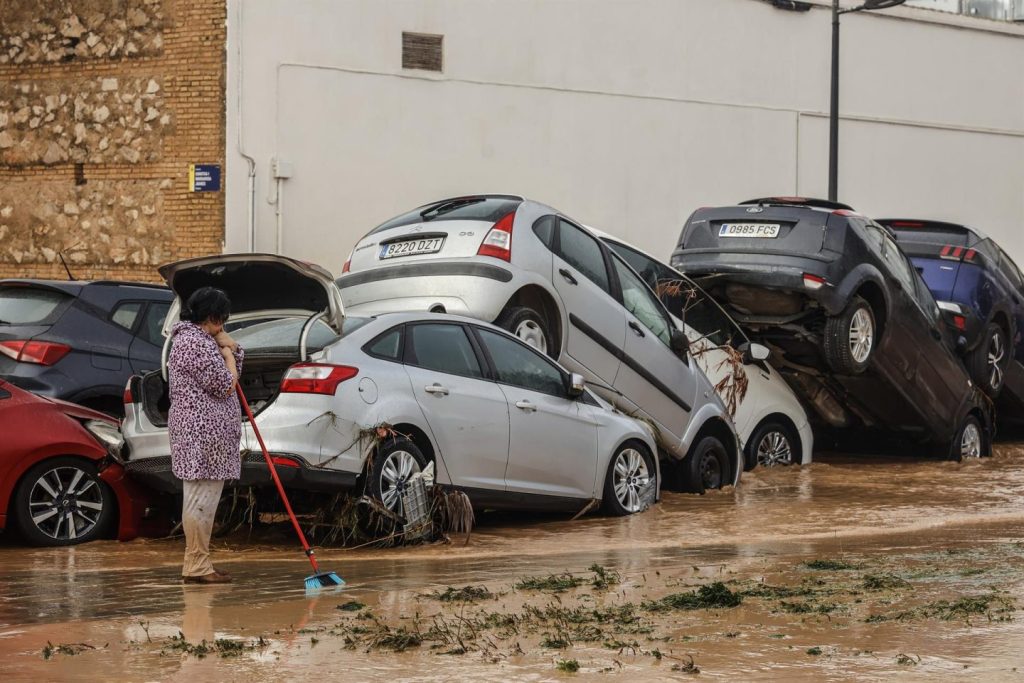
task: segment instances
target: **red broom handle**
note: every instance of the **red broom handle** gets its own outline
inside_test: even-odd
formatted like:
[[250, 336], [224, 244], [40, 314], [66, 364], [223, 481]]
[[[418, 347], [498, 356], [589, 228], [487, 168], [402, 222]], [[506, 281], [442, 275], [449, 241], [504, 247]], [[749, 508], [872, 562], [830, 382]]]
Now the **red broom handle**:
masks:
[[258, 441], [274, 482], [295, 530], [316, 574], [320, 572], [313, 550], [310, 546], [303, 532], [291, 507], [290, 503], [265, 443], [257, 426], [249, 405], [239, 384], [235, 382], [235, 388], [246, 415]]

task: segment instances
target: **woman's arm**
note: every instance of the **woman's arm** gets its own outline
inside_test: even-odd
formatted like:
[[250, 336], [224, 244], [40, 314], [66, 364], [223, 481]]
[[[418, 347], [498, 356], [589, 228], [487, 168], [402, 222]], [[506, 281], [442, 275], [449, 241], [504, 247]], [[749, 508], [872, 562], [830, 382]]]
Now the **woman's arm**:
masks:
[[179, 370], [186, 372], [192, 376], [200, 387], [207, 393], [217, 398], [224, 398], [232, 393], [237, 378], [237, 365], [232, 372], [224, 353], [231, 359], [234, 366], [234, 358], [230, 351], [219, 353], [216, 345], [208, 342], [204, 343], [198, 340], [189, 340], [188, 348], [179, 356], [181, 363]]

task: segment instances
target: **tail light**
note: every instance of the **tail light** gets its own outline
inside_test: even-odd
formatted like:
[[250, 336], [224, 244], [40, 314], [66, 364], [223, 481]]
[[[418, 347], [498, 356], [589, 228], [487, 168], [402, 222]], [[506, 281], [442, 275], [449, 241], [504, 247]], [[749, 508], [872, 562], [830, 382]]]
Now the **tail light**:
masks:
[[63, 344], [37, 341], [12, 340], [0, 342], [0, 353], [19, 362], [23, 362], [49, 366], [54, 365], [71, 351], [71, 347]]
[[348, 366], [311, 363], [304, 363], [291, 366], [284, 374], [280, 387], [280, 393], [299, 393], [331, 395], [335, 394], [340, 383], [352, 378], [358, 374], [358, 368]]
[[956, 328], [961, 331], [966, 331], [966, 320], [964, 316], [960, 315], [952, 315], [953, 322]]
[[817, 290], [827, 284], [827, 280], [819, 276], [807, 273], [803, 273], [803, 283], [806, 289]]
[[129, 405], [134, 404], [134, 400], [132, 390], [131, 388], [132, 380], [131, 377], [126, 384], [123, 394], [122, 400], [124, 405]]
[[976, 263], [978, 259], [978, 252], [972, 248], [966, 248], [962, 246], [957, 246], [946, 244], [940, 249], [939, 254], [940, 258], [947, 260], [951, 260], [958, 261], [962, 260], [967, 262]]
[[271, 459], [272, 463], [276, 466], [280, 466], [296, 468], [300, 467], [300, 464], [294, 459], [289, 457], [283, 456], [272, 456]]
[[498, 258], [508, 262], [511, 262], [511, 241], [515, 212], [513, 211], [502, 218], [494, 224], [485, 237], [477, 253], [480, 256], [488, 256]]
[[350, 272], [352, 256], [351, 252], [343, 265], [342, 274]]

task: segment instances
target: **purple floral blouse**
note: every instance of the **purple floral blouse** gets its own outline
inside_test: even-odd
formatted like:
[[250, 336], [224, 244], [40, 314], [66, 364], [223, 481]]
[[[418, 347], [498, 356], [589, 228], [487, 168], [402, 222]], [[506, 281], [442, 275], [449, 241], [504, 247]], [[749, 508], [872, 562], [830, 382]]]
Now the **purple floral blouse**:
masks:
[[[215, 340], [199, 326], [190, 322], [177, 322], [172, 330], [173, 343], [168, 362], [170, 407], [168, 420], [173, 474], [183, 480], [220, 480], [237, 479], [240, 475], [241, 412], [232, 376]], [[243, 352], [240, 346], [234, 353], [238, 371], [242, 368]]]

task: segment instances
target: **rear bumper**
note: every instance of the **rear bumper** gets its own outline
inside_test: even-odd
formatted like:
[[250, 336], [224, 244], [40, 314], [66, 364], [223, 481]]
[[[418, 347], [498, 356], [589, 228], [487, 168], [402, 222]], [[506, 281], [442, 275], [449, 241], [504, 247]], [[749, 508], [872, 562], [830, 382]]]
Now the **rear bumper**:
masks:
[[[273, 457], [282, 457], [294, 462], [296, 466], [275, 466], [282, 485], [290, 489], [321, 492], [336, 492], [354, 489], [357, 483], [356, 473], [310, 467], [304, 460], [294, 455], [273, 453]], [[127, 462], [124, 467], [131, 479], [160, 492], [175, 494], [182, 492], [182, 482], [172, 472], [170, 456], [158, 456]], [[258, 452], [242, 453], [241, 475], [239, 479], [226, 482], [227, 487], [266, 487], [274, 485], [264, 456]]]

